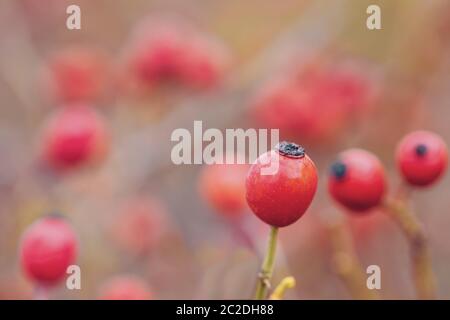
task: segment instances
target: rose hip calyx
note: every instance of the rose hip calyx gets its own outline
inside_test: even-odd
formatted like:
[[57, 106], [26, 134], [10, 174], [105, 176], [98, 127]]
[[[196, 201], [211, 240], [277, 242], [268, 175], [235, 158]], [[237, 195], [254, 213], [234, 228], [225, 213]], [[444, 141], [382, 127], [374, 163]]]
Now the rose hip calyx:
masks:
[[415, 151], [416, 155], [420, 157], [421, 157], [425, 156], [428, 150], [427, 146], [423, 144], [420, 144], [416, 146]]
[[338, 180], [342, 180], [345, 176], [347, 171], [347, 167], [346, 166], [343, 162], [339, 161], [337, 161], [333, 163], [331, 167], [331, 174]]
[[279, 142], [275, 148], [280, 154], [291, 158], [303, 158], [305, 155], [305, 149], [299, 145], [291, 142], [282, 141], [284, 142]]

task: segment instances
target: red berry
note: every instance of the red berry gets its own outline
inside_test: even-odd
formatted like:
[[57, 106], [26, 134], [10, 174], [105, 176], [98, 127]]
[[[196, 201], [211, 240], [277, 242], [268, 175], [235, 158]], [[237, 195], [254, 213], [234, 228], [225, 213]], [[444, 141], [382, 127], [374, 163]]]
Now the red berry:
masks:
[[151, 88], [163, 84], [174, 84], [196, 89], [204, 89], [216, 85], [221, 79], [227, 64], [227, 52], [218, 42], [197, 30], [190, 25], [178, 19], [152, 19], [137, 25], [128, 53], [129, 67], [132, 78]]
[[143, 280], [135, 276], [129, 275], [121, 276], [117, 276], [109, 280], [103, 287], [101, 291], [100, 298], [102, 300], [148, 300], [152, 298], [152, 295], [149, 288]]
[[352, 69], [341, 67], [317, 67], [304, 70], [299, 74], [284, 76], [280, 79], [272, 80], [266, 85], [261, 88], [252, 104], [252, 109], [255, 118], [263, 127], [278, 128], [282, 137], [292, 137], [317, 143], [331, 141], [337, 137], [345, 128], [349, 126], [356, 116], [362, 116], [371, 104], [373, 99], [371, 83]]
[[112, 231], [115, 240], [121, 248], [133, 254], [139, 255], [148, 253], [154, 247], [158, 244], [166, 227], [166, 220], [165, 222], [166, 210], [156, 199], [147, 199], [137, 198], [127, 201], [120, 209], [119, 215], [114, 220]]
[[239, 216], [244, 213], [247, 206], [245, 195], [245, 181], [248, 170], [248, 165], [238, 164], [216, 164], [214, 165], [209, 165], [204, 168], [200, 178], [199, 189], [206, 202], [219, 213], [230, 218], [234, 218]]
[[43, 140], [43, 155], [48, 164], [55, 169], [59, 170], [70, 169], [95, 162], [103, 158], [107, 151], [108, 147], [108, 136], [103, 118], [92, 109], [82, 105], [76, 105], [59, 110], [52, 116], [45, 129]]
[[87, 48], [68, 48], [55, 54], [49, 59], [44, 76], [44, 83], [47, 87], [46, 89], [52, 97], [65, 103], [69, 102], [92, 101], [105, 96], [108, 92], [112, 83], [111, 78], [111, 68], [108, 61], [108, 57], [102, 52]]
[[[317, 173], [316, 168], [312, 160], [305, 154], [304, 149], [293, 143], [281, 142], [276, 149], [268, 152], [260, 156], [250, 169], [246, 181], [246, 198], [249, 205], [255, 215], [268, 224], [277, 227], [282, 227], [290, 225], [299, 219], [305, 212], [311, 203], [317, 188]], [[278, 169], [272, 174], [265, 174], [261, 169], [267, 169], [278, 164]]]
[[64, 218], [56, 216], [48, 216], [37, 221], [26, 230], [22, 238], [20, 253], [20, 261], [23, 269], [30, 279], [42, 285], [53, 285], [64, 278], [68, 266], [74, 263], [77, 253], [77, 242], [75, 234], [70, 225], [66, 222]]
[[438, 178], [442, 176], [446, 169], [448, 160], [448, 152], [447, 147], [442, 138], [434, 133], [426, 131], [415, 131], [405, 136], [400, 142], [397, 147], [396, 156], [397, 165], [404, 179], [410, 184], [416, 186], [427, 186], [433, 184]]
[[381, 203], [386, 190], [386, 180], [383, 166], [376, 156], [369, 152], [359, 149], [350, 149], [340, 154], [337, 161], [332, 165], [328, 183], [328, 188], [330, 193], [336, 201], [352, 211], [362, 212], [375, 207]]

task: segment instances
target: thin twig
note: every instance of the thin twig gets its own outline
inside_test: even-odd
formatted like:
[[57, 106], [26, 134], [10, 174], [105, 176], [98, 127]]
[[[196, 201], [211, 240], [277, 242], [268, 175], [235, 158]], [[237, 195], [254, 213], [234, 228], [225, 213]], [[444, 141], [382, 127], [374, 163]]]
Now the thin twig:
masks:
[[432, 268], [431, 259], [427, 240], [422, 226], [415, 215], [408, 207], [404, 201], [391, 199], [384, 202], [384, 208], [395, 221], [403, 232], [409, 243], [413, 268], [413, 276], [418, 298], [421, 299], [436, 299], [436, 283], [434, 274]]
[[363, 269], [359, 260], [355, 254], [351, 239], [348, 234], [347, 230], [345, 230], [344, 225], [340, 221], [333, 224], [329, 225], [329, 231], [333, 252], [333, 263], [337, 274], [342, 280], [349, 291], [352, 297], [356, 299], [369, 300], [379, 299], [379, 296], [376, 291], [367, 289], [366, 278], [367, 276]]

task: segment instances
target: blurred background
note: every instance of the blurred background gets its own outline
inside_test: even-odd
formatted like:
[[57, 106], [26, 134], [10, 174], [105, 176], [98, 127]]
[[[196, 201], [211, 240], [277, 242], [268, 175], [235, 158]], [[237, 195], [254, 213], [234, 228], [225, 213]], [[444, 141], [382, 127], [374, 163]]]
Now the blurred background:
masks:
[[[21, 235], [30, 224], [46, 214], [57, 211], [67, 217], [79, 240], [78, 264], [82, 273], [82, 290], [67, 290], [63, 282], [49, 292], [52, 299], [97, 299], [112, 278], [131, 277], [142, 284], [156, 299], [239, 299], [252, 297], [256, 276], [269, 229], [250, 212], [243, 200], [245, 171], [198, 165], [174, 165], [170, 159], [172, 130], [179, 128], [193, 129], [193, 120], [202, 120], [205, 128], [279, 128], [281, 137], [303, 145], [319, 169], [319, 189], [310, 209], [297, 223], [282, 230], [274, 283], [291, 274], [297, 279], [297, 286], [286, 294], [288, 299], [354, 299], [335, 270], [332, 241], [327, 226], [329, 216], [341, 220], [364, 270], [371, 263], [382, 267], [382, 299], [414, 298], [407, 243], [397, 227], [379, 210], [356, 217], [337, 207], [327, 194], [326, 181], [329, 166], [339, 151], [358, 146], [376, 153], [386, 167], [391, 191], [400, 183], [394, 160], [395, 145], [403, 135], [418, 128], [434, 131], [450, 142], [450, 2], [445, 0], [337, 1], [260, 0], [256, 1], [168, 1], [120, 0], [76, 1], [81, 9], [81, 30], [66, 29], [66, 8], [75, 1], [52, 0], [4, 0], [0, 2], [0, 298], [33, 298], [33, 284], [22, 272], [18, 256]], [[431, 188], [413, 194], [414, 209], [425, 226], [429, 238], [439, 298], [450, 299], [450, 219], [449, 174]], [[90, 132], [91, 144], [77, 158], [69, 156], [79, 141], [63, 138], [73, 128]], [[373, 3], [381, 7], [382, 31], [366, 29], [366, 8]]]

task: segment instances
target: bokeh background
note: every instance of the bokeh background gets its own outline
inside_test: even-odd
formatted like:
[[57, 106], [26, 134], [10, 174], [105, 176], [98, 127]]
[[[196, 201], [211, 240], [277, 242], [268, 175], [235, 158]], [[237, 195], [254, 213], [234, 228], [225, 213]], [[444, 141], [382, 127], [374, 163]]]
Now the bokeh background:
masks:
[[[298, 71], [304, 83], [309, 83], [309, 72], [325, 77], [337, 66], [351, 66], [363, 84], [371, 93], [357, 101], [371, 106], [361, 112], [355, 109], [344, 116], [328, 109], [311, 113], [311, 120], [334, 128], [322, 135], [293, 126], [281, 133], [306, 147], [308, 154], [316, 163], [320, 174], [319, 189], [311, 208], [297, 223], [282, 230], [274, 282], [289, 274], [295, 276], [298, 285], [286, 294], [288, 299], [354, 299], [337, 274], [333, 264], [333, 251], [327, 225], [329, 217], [342, 219], [362, 266], [378, 264], [382, 271], [381, 298], [414, 298], [407, 243], [398, 229], [382, 212], [374, 211], [362, 217], [350, 216], [334, 205], [325, 190], [328, 167], [338, 152], [350, 147], [361, 147], [376, 153], [386, 166], [391, 190], [400, 182], [394, 161], [395, 145], [404, 134], [415, 129], [430, 129], [450, 142], [450, 4], [447, 0], [345, 1], [297, 1], [293, 0], [223, 1], [130, 1], [120, 0], [76, 1], [82, 11], [82, 30], [66, 29], [66, 7], [75, 1], [53, 0], [2, 0], [0, 4], [0, 298], [33, 298], [33, 285], [22, 273], [18, 258], [21, 233], [34, 221], [49, 212], [58, 211], [68, 218], [80, 240], [78, 263], [82, 272], [82, 289], [70, 291], [62, 283], [50, 292], [50, 298], [73, 299], [94, 299], [99, 297], [103, 285], [113, 277], [130, 274], [140, 278], [150, 289], [154, 298], [222, 299], [251, 297], [268, 229], [246, 209], [237, 224], [210, 206], [200, 192], [202, 165], [173, 165], [170, 159], [172, 131], [178, 127], [192, 130], [193, 120], [202, 120], [207, 128], [234, 128], [267, 127], [275, 110], [260, 111], [257, 101], [274, 81]], [[42, 132], [47, 120], [66, 103], [46, 90], [44, 72], [55, 53], [73, 47], [104, 51], [113, 74], [105, 77], [115, 83], [101, 98], [86, 102], [102, 116], [110, 133], [109, 151], [101, 163], [69, 172], [56, 172], [42, 165], [39, 153], [43, 141]], [[133, 31], [142, 20], [169, 15], [171, 20], [195, 26], [195, 31], [217, 40], [228, 57], [227, 65], [213, 86], [190, 89], [170, 83], [162, 88], [137, 88], [123, 75]], [[414, 207], [428, 234], [440, 298], [450, 299], [450, 197], [450, 179], [448, 175], [431, 188], [412, 193]], [[382, 8], [382, 30], [369, 31], [366, 27], [366, 7], [376, 3]], [[146, 210], [159, 218], [153, 223], [128, 222], [127, 211]], [[117, 232], [117, 226], [130, 225], [131, 231]]]

